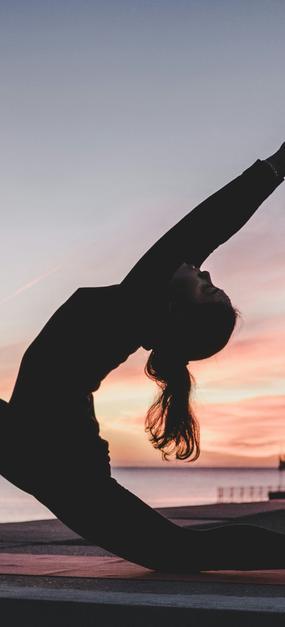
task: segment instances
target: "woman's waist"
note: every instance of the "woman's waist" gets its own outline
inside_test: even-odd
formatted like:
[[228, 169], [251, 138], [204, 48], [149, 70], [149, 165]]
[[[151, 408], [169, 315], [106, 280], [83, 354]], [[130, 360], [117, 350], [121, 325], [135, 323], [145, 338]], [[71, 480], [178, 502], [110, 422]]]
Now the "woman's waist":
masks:
[[26, 491], [34, 494], [50, 484], [54, 485], [58, 479], [71, 482], [86, 479], [99, 480], [110, 477], [111, 473], [110, 465], [109, 442], [100, 436], [98, 423], [91, 420], [66, 421], [54, 420], [49, 421], [47, 416], [42, 416], [39, 411], [36, 420], [26, 421], [24, 416], [19, 421], [12, 411], [4, 426], [2, 422], [1, 437], [1, 450], [0, 471], [6, 478]]

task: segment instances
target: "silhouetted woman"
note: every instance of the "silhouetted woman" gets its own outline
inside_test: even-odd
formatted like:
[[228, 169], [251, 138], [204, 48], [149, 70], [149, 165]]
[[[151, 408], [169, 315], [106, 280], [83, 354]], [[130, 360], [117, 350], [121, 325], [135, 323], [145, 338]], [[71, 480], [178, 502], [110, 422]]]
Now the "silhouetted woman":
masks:
[[78, 289], [52, 317], [25, 353], [10, 402], [1, 406], [1, 473], [17, 486], [32, 494], [69, 527], [88, 540], [124, 558], [153, 569], [187, 571], [226, 569], [280, 568], [285, 566], [285, 535], [240, 523], [203, 530], [179, 527], [168, 520], [117, 483], [111, 476], [107, 442], [100, 437], [92, 396], [108, 373], [124, 361], [141, 346], [151, 351], [144, 371], [160, 385], [160, 396], [148, 411], [146, 425], [153, 445], [165, 455], [174, 454], [178, 460], [195, 459], [199, 456], [199, 430], [190, 403], [191, 377], [186, 363], [211, 356], [226, 345], [235, 327], [237, 312], [227, 295], [213, 285], [209, 273], [200, 269], [201, 264], [221, 244], [226, 241], [245, 224], [261, 204], [285, 178], [285, 143], [281, 148], [265, 161], [258, 160], [238, 177], [200, 204], [158, 240], [138, 262], [119, 285]]

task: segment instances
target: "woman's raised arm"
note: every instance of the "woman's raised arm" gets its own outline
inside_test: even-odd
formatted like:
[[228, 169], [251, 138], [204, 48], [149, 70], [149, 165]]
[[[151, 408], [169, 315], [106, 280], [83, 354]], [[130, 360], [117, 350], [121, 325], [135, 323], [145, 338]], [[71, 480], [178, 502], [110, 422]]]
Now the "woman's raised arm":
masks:
[[159, 239], [141, 258], [122, 281], [121, 285], [130, 289], [141, 296], [151, 296], [164, 289], [179, 266], [184, 262], [193, 264], [199, 267], [210, 254], [220, 245], [225, 242], [245, 224], [261, 204], [275, 189], [284, 179], [283, 172], [278, 171], [269, 162], [270, 158], [264, 161], [259, 159], [255, 162], [240, 175], [197, 206]]

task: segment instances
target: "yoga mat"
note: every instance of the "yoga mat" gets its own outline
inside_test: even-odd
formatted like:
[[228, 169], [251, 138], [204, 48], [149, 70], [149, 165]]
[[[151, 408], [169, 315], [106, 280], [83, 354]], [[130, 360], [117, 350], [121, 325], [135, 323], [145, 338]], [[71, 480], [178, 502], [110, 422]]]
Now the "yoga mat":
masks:
[[210, 571], [193, 575], [172, 573], [163, 573], [151, 570], [116, 557], [80, 556], [70, 556], [38, 554], [22, 554], [0, 553], [0, 575], [14, 575], [60, 577], [69, 577], [132, 580], [184, 581], [197, 582], [217, 582], [285, 585], [285, 569], [280, 570], [246, 571]]

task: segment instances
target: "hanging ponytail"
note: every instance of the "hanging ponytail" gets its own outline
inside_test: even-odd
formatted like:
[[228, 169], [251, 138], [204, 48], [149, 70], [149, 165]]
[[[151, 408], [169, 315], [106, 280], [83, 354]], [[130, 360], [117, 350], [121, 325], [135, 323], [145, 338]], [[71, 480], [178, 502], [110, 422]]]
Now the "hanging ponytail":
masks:
[[195, 380], [186, 366], [186, 362], [157, 348], [151, 351], [144, 370], [146, 375], [157, 383], [162, 391], [148, 410], [145, 422], [146, 431], [150, 433], [150, 440], [154, 447], [161, 450], [163, 459], [167, 461], [170, 455], [175, 454], [176, 459], [184, 460], [192, 456], [188, 461], [194, 461], [200, 456], [199, 435], [199, 425], [189, 401], [191, 390]]
[[154, 345], [144, 369], [145, 374], [157, 383], [161, 390], [159, 395], [148, 410], [145, 421], [145, 430], [150, 433], [150, 440], [154, 447], [161, 450], [163, 459], [167, 460], [170, 455], [175, 454], [176, 459], [194, 461], [199, 458], [200, 452], [199, 424], [190, 401], [191, 391], [196, 382], [186, 365], [191, 360], [204, 359], [220, 351], [227, 343], [233, 332], [240, 313], [238, 309], [226, 303], [207, 302], [202, 304], [192, 306], [191, 314], [188, 321], [187, 317], [177, 316], [169, 319], [169, 325], [165, 327], [158, 342]]

